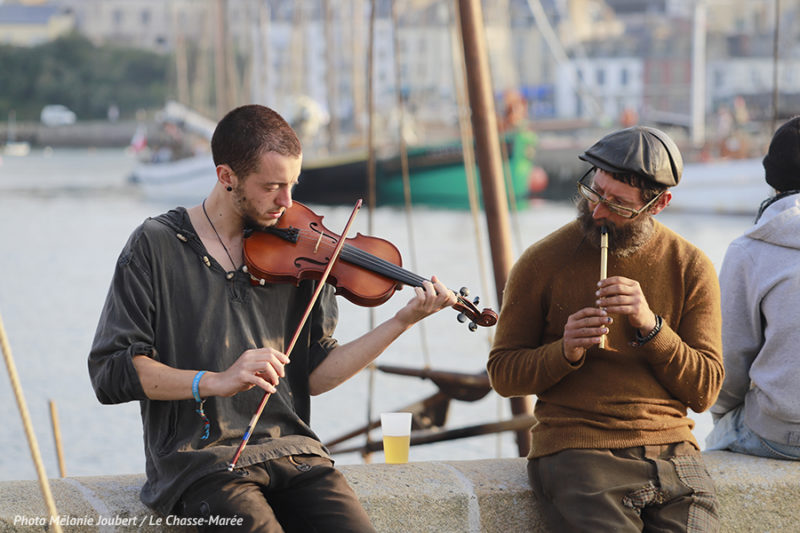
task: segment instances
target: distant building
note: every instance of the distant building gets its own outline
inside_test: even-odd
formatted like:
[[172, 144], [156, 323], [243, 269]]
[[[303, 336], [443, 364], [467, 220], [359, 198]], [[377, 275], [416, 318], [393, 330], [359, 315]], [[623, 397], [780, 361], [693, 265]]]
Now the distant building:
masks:
[[53, 5], [36, 5], [6, 4], [0, 3], [0, 44], [5, 44], [19, 46], [33, 46], [48, 42], [71, 32], [75, 27], [75, 19], [72, 11]]
[[[453, 2], [377, 0], [372, 69], [367, 62], [372, 4], [369, 0], [89, 0], [0, 0], [0, 41], [32, 45], [54, 38], [65, 27], [81, 32], [98, 45], [112, 43], [174, 54], [177, 99], [211, 116], [242, 102], [263, 102], [291, 115], [313, 108], [329, 116], [334, 129], [364, 131], [367, 123], [368, 75], [371, 71], [376, 123], [396, 124], [398, 92], [403, 97], [408, 120], [454, 127], [458, 117], [456, 82], [462, 74], [452, 54], [460, 45], [456, 40]], [[506, 92], [516, 92], [525, 98], [530, 119], [575, 119], [617, 121], [624, 112], [634, 112], [643, 121], [696, 126], [699, 114], [712, 118], [718, 107], [740, 97], [752, 108], [767, 111], [772, 98], [775, 7], [781, 3], [743, 0], [497, 0], [482, 3], [487, 49], [497, 105]], [[799, 61], [800, 10], [796, 3], [782, 2], [777, 87], [785, 108], [800, 98]], [[695, 64], [705, 69], [704, 85], [696, 79]], [[703, 50], [704, 64], [693, 63], [697, 49]], [[694, 35], [703, 37], [702, 48], [694, 48]], [[705, 101], [692, 97], [694, 91], [705, 91]]]
[[174, 36], [179, 28], [183, 31], [203, 32], [204, 26], [197, 24], [197, 20], [184, 19], [179, 21], [172, 16], [174, 6], [180, 3], [158, 0], [51, 0], [50, 4], [55, 4], [69, 8], [75, 13], [77, 26], [85, 36], [98, 45], [109, 43], [142, 48], [165, 53], [174, 47]]
[[637, 57], [593, 57], [574, 60], [559, 66], [557, 70], [555, 103], [556, 101], [556, 115], [562, 118], [576, 118], [599, 119], [617, 121], [626, 109], [640, 110], [642, 106], [644, 61]]

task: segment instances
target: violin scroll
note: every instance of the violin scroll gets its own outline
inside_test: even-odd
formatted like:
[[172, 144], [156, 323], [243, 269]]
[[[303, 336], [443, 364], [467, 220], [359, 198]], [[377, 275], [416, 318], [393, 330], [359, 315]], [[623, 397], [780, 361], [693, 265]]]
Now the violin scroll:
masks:
[[485, 307], [481, 312], [477, 307], [480, 301], [480, 297], [475, 297], [471, 303], [466, 297], [469, 295], [469, 289], [463, 286], [456, 295], [458, 302], [451, 307], [459, 311], [456, 319], [463, 324], [469, 318], [471, 321], [468, 327], [470, 331], [476, 331], [478, 326], [489, 327], [494, 326], [498, 319], [497, 313], [491, 309]]

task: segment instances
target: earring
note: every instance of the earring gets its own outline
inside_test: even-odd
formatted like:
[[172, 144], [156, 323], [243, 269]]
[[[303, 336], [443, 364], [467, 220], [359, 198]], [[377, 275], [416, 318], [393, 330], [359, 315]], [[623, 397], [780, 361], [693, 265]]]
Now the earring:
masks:
[[226, 189], [226, 190], [230, 192], [231, 190], [232, 192], [232, 188], [231, 186], [227, 186]]

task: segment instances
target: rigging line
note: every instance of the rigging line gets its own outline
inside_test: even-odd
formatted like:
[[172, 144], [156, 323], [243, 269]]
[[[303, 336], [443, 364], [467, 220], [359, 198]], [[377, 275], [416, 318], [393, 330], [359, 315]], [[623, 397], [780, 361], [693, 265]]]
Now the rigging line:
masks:
[[[509, 159], [508, 149], [504, 132], [500, 131], [498, 127], [500, 142], [501, 155], [503, 163], [503, 171], [506, 184], [507, 201], [509, 205], [511, 214], [511, 224], [513, 228], [514, 236], [516, 240], [517, 250], [523, 250], [520, 226], [519, 223], [519, 213], [516, 196], [514, 188], [513, 177]], [[514, 142], [512, 137], [512, 143]]]
[[[570, 59], [563, 47], [560, 40], [549, 21], [545, 12], [541, 4], [540, 0], [527, 0], [527, 4], [534, 18], [536, 25], [558, 64], [564, 64], [568, 66], [573, 73], [577, 70], [574, 64], [570, 64]], [[590, 111], [595, 118], [603, 118], [603, 110], [596, 96], [589, 88], [582, 78], [576, 75], [576, 92], [588, 103], [588, 107]]]
[[[367, 100], [368, 122], [368, 166], [367, 170], [368, 178], [368, 234], [374, 235], [373, 226], [374, 228], [373, 218], [376, 205], [376, 168], [374, 138], [374, 98], [373, 81], [374, 71], [375, 25], [377, 4], [376, 0], [370, 0], [370, 13], [368, 33], [367, 70]], [[368, 427], [373, 416], [372, 409], [374, 398], [376, 366], [373, 361], [368, 367], [368, 395], [366, 416]], [[375, 309], [371, 307], [368, 311], [369, 321], [369, 330], [374, 329], [375, 321]], [[363, 455], [365, 463], [370, 463], [370, 456], [366, 451]], [[369, 431], [365, 433], [366, 444], [369, 445], [371, 438]], [[363, 10], [357, 10], [354, 16], [363, 17]], [[360, 7], [361, 3], [357, 1], [356, 6]]]
[[[401, 75], [399, 60], [398, 15], [397, 11], [398, 2], [392, 2], [391, 10], [394, 53], [393, 60], [397, 101], [400, 156], [407, 232], [409, 237], [410, 259], [412, 269], [417, 271], [416, 247], [412, 221], [412, 208], [407, 144], [405, 138], [405, 109], [402, 92]], [[424, 320], [419, 325], [420, 339], [424, 366], [430, 369], [430, 355], [427, 340], [427, 334]]]
[[773, 89], [772, 106], [771, 129], [774, 132], [777, 128], [779, 105], [778, 71], [779, 59], [779, 41], [780, 19], [780, 13], [781, 9], [780, 0], [775, 0], [774, 28], [773, 49]]
[[[483, 246], [482, 235], [480, 227], [475, 187], [476, 180], [475, 173], [476, 165], [472, 141], [474, 135], [467, 114], [470, 110], [467, 104], [466, 87], [466, 68], [464, 55], [463, 36], [459, 6], [459, 0], [454, 0], [450, 5], [452, 25], [451, 36], [451, 52], [453, 60], [454, 83], [459, 110], [458, 115], [470, 203], [470, 211], [472, 216], [481, 282], [485, 294], [489, 295], [488, 271], [484, 259], [486, 255]], [[496, 438], [496, 456], [501, 457], [502, 438], [499, 432]], [[487, 341], [489, 350], [493, 343], [493, 335], [491, 331], [487, 331]], [[498, 410], [497, 419], [502, 420], [499, 394], [497, 400]]]
[[[489, 295], [488, 270], [485, 263], [486, 254], [484, 249], [481, 228], [479, 220], [479, 209], [476, 187], [477, 180], [475, 174], [476, 163], [472, 141], [474, 137], [470, 121], [467, 116], [470, 111], [467, 101], [465, 89], [466, 85], [466, 69], [463, 50], [460, 14], [458, 8], [458, 0], [454, 0], [451, 4], [451, 18], [453, 22], [451, 30], [451, 53], [453, 62], [454, 84], [458, 105], [459, 130], [461, 135], [462, 148], [470, 209], [473, 226], [482, 289], [485, 295]], [[487, 331], [489, 345], [492, 345], [492, 331]]]

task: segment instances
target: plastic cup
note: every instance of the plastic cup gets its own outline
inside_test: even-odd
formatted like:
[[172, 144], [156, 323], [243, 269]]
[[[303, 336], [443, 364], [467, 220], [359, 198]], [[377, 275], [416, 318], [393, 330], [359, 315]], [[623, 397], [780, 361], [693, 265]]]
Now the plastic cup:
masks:
[[410, 443], [410, 435], [412, 414], [407, 412], [397, 412], [393, 413], [381, 413], [381, 426], [382, 430], [385, 460], [386, 464], [402, 464], [408, 462]]

